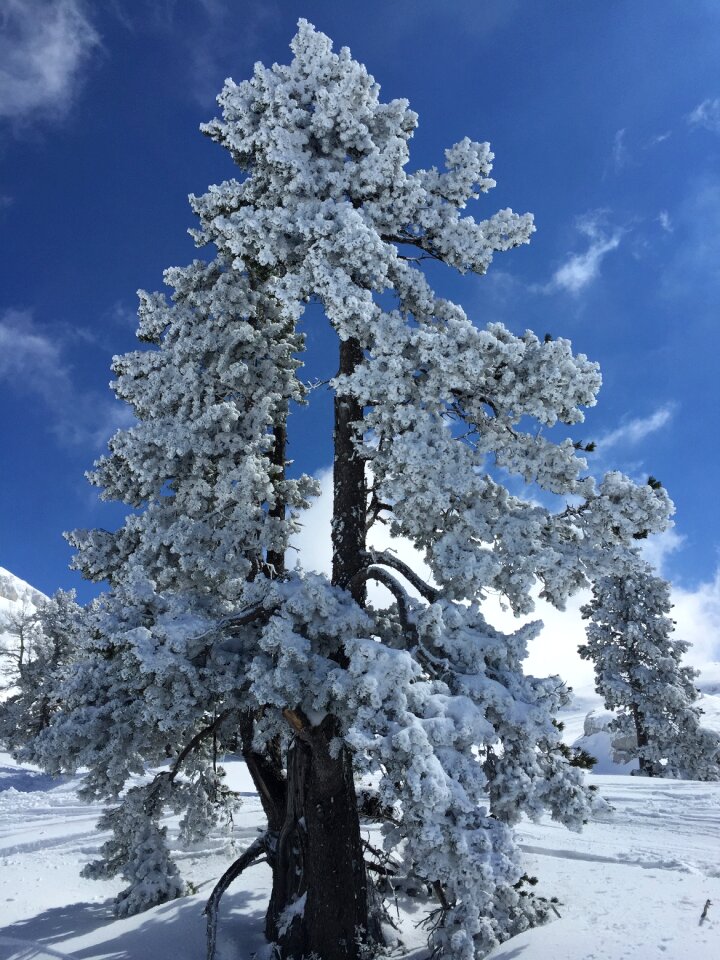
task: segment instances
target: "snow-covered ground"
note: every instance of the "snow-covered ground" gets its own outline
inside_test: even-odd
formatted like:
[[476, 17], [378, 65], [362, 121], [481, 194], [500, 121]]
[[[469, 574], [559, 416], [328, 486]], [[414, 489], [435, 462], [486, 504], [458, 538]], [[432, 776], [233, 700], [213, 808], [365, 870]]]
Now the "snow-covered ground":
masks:
[[[613, 763], [610, 735], [602, 732], [582, 744], [600, 760], [596, 769], [607, 774], [588, 777], [614, 811], [590, 823], [579, 836], [549, 822], [521, 824], [519, 832], [528, 874], [540, 877], [539, 894], [559, 898], [558, 917], [546, 926], [526, 932], [494, 951], [491, 960], [716, 960], [720, 955], [720, 783], [649, 780], [619, 775], [625, 769]], [[261, 807], [243, 763], [228, 760], [228, 784], [244, 797], [231, 837], [220, 835], [196, 849], [175, 851], [177, 862], [197, 893], [128, 919], [115, 919], [110, 904], [123, 882], [85, 880], [78, 871], [95, 856], [105, 837], [94, 830], [100, 807], [81, 801], [77, 795], [78, 778], [55, 780], [0, 753], [0, 960], [43, 960], [60, 957], [88, 960], [202, 960], [205, 951], [203, 907], [215, 880], [257, 834], [263, 823]], [[270, 880], [267, 865], [253, 867], [230, 888], [222, 902], [217, 960], [260, 960], [265, 952], [262, 931]], [[43, 601], [42, 595], [0, 567], [0, 645], [13, 643], [3, 629], [7, 616]], [[414, 925], [421, 916], [418, 904], [407, 898], [397, 904], [403, 944], [396, 957], [417, 960], [425, 958], [424, 933]], [[603, 707], [591, 689], [576, 689], [572, 705], [562, 713], [567, 743], [582, 737], [586, 715]], [[704, 723], [720, 731], [720, 672], [702, 677]], [[712, 901], [702, 922], [700, 918], [707, 900]]]
[[[579, 836], [549, 822], [522, 825], [519, 832], [529, 874], [540, 877], [539, 893], [560, 898], [559, 917], [504, 944], [493, 953], [493, 960], [636, 960], [715, 960], [720, 954], [720, 783], [648, 780], [623, 776], [590, 776], [590, 780], [615, 811], [589, 824]], [[227, 765], [231, 785], [242, 793], [244, 802], [233, 831], [234, 854], [223, 837], [177, 856], [187, 878], [196, 885], [198, 893], [127, 919], [114, 919], [109, 905], [120, 883], [79, 878], [78, 869], [95, 855], [103, 837], [93, 829], [98, 809], [77, 799], [75, 778], [55, 781], [0, 754], [0, 960], [44, 960], [51, 957], [121, 960], [200, 960], [205, 955], [203, 906], [214, 880], [255, 835], [262, 822], [261, 808], [243, 764], [232, 760]], [[262, 921], [270, 880], [267, 866], [252, 867], [228, 892], [222, 904], [218, 960], [247, 960], [263, 953]], [[415, 929], [412, 900], [399, 904], [405, 948], [398, 955], [421, 960], [423, 933]], [[712, 901], [704, 921], [699, 922], [706, 900]]]

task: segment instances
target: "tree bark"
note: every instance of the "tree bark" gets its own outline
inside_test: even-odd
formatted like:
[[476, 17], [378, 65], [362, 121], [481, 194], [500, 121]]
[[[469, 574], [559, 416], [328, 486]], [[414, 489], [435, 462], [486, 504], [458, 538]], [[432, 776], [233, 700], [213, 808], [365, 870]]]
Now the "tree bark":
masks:
[[334, 757], [330, 745], [338, 733], [336, 720], [328, 715], [319, 725], [309, 726], [302, 721], [289, 750], [286, 818], [278, 838], [275, 860], [273, 895], [274, 916], [268, 916], [268, 933], [277, 945], [283, 958], [300, 958], [314, 953], [322, 960], [355, 960], [359, 951], [359, 941], [367, 939], [368, 923], [367, 888], [351, 762], [347, 751], [342, 750]]
[[[355, 446], [356, 424], [362, 422], [363, 414], [362, 407], [356, 399], [350, 396], [337, 394], [334, 401], [334, 461], [333, 474], [334, 498], [332, 528], [333, 561], [332, 572], [332, 581], [334, 585], [348, 586], [363, 564], [366, 534], [366, 496], [365, 463]], [[339, 374], [351, 374], [363, 358], [363, 352], [359, 342], [353, 338], [341, 342]], [[358, 604], [364, 605], [366, 598], [366, 586], [364, 581], [357, 579], [350, 587], [351, 594]]]
[[649, 742], [648, 735], [640, 712], [635, 704], [631, 704], [631, 711], [635, 727], [638, 749], [639, 769], [641, 774], [651, 777], [655, 775], [655, 771], [654, 764], [645, 757], [642, 749], [647, 746]]
[[[274, 426], [274, 442], [271, 457], [271, 461], [275, 469], [273, 480], [274, 484], [282, 483], [286, 477], [286, 457], [287, 437], [286, 410]], [[284, 572], [285, 564], [284, 550], [267, 550], [267, 565], [273, 572], [275, 576], [279, 576]], [[286, 505], [284, 497], [278, 494], [276, 486], [275, 503], [269, 512], [270, 516], [279, 520], [284, 520], [286, 513]]]
[[[368, 892], [351, 758], [347, 748], [331, 748], [340, 731], [338, 720], [330, 714], [315, 726], [297, 711], [288, 710], [284, 712], [295, 733], [288, 754], [285, 817], [273, 855], [273, 890], [266, 928], [269, 939], [277, 944], [282, 960], [315, 954], [322, 960], [357, 960], [361, 941], [379, 937], [379, 927], [369, 915]], [[362, 407], [353, 397], [339, 394], [334, 402], [334, 502], [332, 532], [333, 556], [332, 584], [348, 588], [356, 602], [365, 605], [366, 591], [364, 578], [354, 576], [364, 565], [366, 513], [365, 463], [355, 447], [356, 425], [362, 421]], [[358, 341], [351, 339], [340, 344], [340, 374], [351, 374], [364, 355]], [[341, 666], [348, 662], [340, 645], [334, 657]]]

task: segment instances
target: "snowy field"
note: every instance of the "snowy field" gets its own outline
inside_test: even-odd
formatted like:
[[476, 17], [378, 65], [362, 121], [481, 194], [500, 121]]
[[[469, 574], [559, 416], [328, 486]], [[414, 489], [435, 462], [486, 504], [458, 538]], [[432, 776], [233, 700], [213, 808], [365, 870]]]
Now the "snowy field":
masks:
[[[557, 919], [506, 942], [491, 955], [492, 960], [712, 960], [720, 959], [720, 783], [646, 780], [618, 774], [629, 769], [613, 763], [609, 734], [599, 733], [583, 743], [598, 759], [597, 772], [588, 778], [614, 810], [591, 822], [579, 836], [547, 821], [540, 824], [523, 823], [519, 831], [528, 874], [540, 877], [539, 894], [559, 899]], [[197, 893], [128, 919], [114, 919], [110, 904], [122, 881], [91, 881], [78, 876], [82, 865], [95, 858], [105, 837], [94, 829], [100, 808], [77, 798], [77, 778], [55, 780], [0, 753], [0, 960], [48, 960], [53, 957], [89, 960], [204, 960], [205, 951], [203, 907], [215, 880], [255, 837], [264, 823], [261, 807], [243, 763], [231, 760], [226, 765], [229, 783], [244, 799], [231, 836], [222, 835], [196, 849], [175, 851], [176, 860]], [[265, 952], [262, 931], [270, 880], [267, 866], [255, 866], [231, 887], [222, 902], [217, 960], [261, 960]], [[414, 927], [421, 915], [416, 904], [407, 898], [392, 908], [404, 944], [396, 950], [397, 959], [420, 960], [426, 956], [424, 932]], [[602, 704], [590, 687], [578, 687], [571, 707], [562, 713], [567, 743], [582, 737], [586, 713], [601, 710]], [[0, 568], [0, 617], [38, 599], [35, 590]], [[720, 664], [703, 670], [703, 723], [720, 731]], [[706, 900], [711, 901], [706, 918], [700, 922]]]
[[[720, 956], [720, 783], [643, 780], [626, 776], [590, 776], [590, 780], [615, 811], [589, 824], [579, 836], [549, 822], [521, 825], [520, 834], [529, 873], [540, 876], [540, 894], [559, 897], [558, 919], [507, 942], [491, 955], [494, 960], [715, 960]], [[199, 892], [128, 919], [116, 920], [109, 904], [120, 883], [79, 878], [79, 868], [95, 855], [103, 837], [93, 829], [99, 808], [79, 801], [74, 778], [57, 782], [0, 754], [0, 960], [43, 960], [54, 957], [112, 960], [201, 960], [204, 956], [204, 903], [215, 879], [254, 836], [263, 821], [260, 805], [241, 761], [227, 763], [230, 785], [244, 795], [232, 836], [233, 854], [226, 837], [176, 855], [185, 875]], [[262, 923], [269, 882], [268, 867], [258, 865], [239, 878], [222, 903], [218, 960], [247, 960], [263, 954]], [[404, 946], [396, 955], [422, 960], [423, 932], [416, 930], [412, 900], [398, 904]], [[699, 922], [706, 900], [712, 901], [704, 921]]]

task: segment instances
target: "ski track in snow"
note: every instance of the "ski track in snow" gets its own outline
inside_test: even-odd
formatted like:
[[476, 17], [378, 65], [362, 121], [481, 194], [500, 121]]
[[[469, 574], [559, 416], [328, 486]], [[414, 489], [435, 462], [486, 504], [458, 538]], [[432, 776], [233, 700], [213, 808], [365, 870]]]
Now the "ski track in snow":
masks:
[[[619, 776], [590, 777], [615, 812], [587, 825], [582, 834], [574, 834], [549, 821], [521, 823], [518, 831], [529, 874], [539, 876], [539, 895], [558, 897], [560, 918], [508, 941], [491, 954], [492, 960], [714, 960], [720, 957], [720, 784], [649, 780]], [[214, 880], [253, 839], [262, 824], [262, 811], [242, 763], [228, 762], [229, 785], [243, 794], [243, 805], [236, 819], [231, 850], [227, 837], [217, 836], [190, 850], [177, 851], [178, 864], [199, 892], [131, 918], [115, 919], [110, 902], [122, 881], [89, 881], [79, 876], [80, 867], [95, 856], [104, 837], [93, 828], [101, 807], [82, 802], [76, 794], [77, 777], [55, 781], [0, 754], [0, 960], [201, 960], [204, 955], [204, 919], [201, 912]], [[250, 960], [264, 956], [262, 926], [270, 879], [268, 867], [259, 865], [244, 875], [222, 900], [218, 960]], [[405, 899], [400, 905], [405, 958], [425, 958], [424, 934], [413, 926], [420, 917], [419, 905]], [[712, 900], [705, 922], [699, 920], [707, 899]]]

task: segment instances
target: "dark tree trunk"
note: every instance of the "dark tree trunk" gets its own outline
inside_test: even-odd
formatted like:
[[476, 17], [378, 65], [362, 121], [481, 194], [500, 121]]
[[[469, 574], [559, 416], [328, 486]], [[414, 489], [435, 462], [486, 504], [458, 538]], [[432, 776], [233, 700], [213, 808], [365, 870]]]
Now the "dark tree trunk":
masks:
[[271, 743], [263, 753], [256, 752], [252, 745], [254, 729], [254, 722], [251, 714], [244, 714], [241, 718], [240, 728], [243, 756], [259, 795], [268, 824], [268, 835], [270, 839], [268, 859], [273, 875], [273, 886], [266, 916], [265, 935], [270, 942], [275, 941], [277, 932], [277, 918], [285, 907], [284, 892], [284, 883], [280, 882], [277, 859], [278, 841], [286, 821], [287, 811], [287, 778], [283, 775], [279, 743]]
[[297, 732], [288, 754], [288, 779], [286, 816], [274, 853], [273, 896], [267, 924], [268, 937], [276, 943], [283, 958], [308, 956], [314, 953], [323, 960], [349, 960], [358, 956], [358, 938], [365, 939], [368, 925], [367, 889], [351, 763], [346, 750], [334, 757], [329, 747], [337, 732], [336, 720], [329, 715], [317, 726], [309, 726], [296, 713], [292, 715]]
[[[270, 858], [273, 866], [273, 892], [266, 925], [267, 937], [278, 945], [280, 957], [286, 960], [315, 954], [322, 960], [357, 960], [360, 940], [379, 939], [379, 928], [369, 916], [367, 883], [350, 752], [343, 748], [335, 756], [330, 747], [339, 732], [338, 720], [329, 714], [315, 727], [297, 711], [287, 710], [285, 714], [295, 733], [288, 753], [286, 797], [283, 823]], [[356, 424], [362, 421], [362, 407], [351, 397], [340, 395], [335, 398], [334, 451], [333, 584], [348, 587], [357, 603], [365, 604], [365, 584], [363, 578], [352, 578], [362, 567], [365, 547], [366, 495], [364, 462], [354, 446]], [[340, 373], [351, 373], [364, 356], [357, 340], [349, 340], [340, 344]], [[340, 646], [334, 657], [340, 665], [346, 664], [345, 654]]]
[[[350, 584], [354, 576], [362, 567], [366, 536], [366, 497], [365, 464], [355, 446], [355, 426], [362, 421], [362, 406], [352, 397], [336, 395], [334, 403], [334, 469], [333, 473], [334, 495], [332, 530], [333, 558], [332, 583], [343, 587]], [[363, 358], [362, 348], [356, 338], [341, 342], [339, 374], [351, 374]], [[364, 605], [366, 596], [365, 582], [358, 578], [350, 587], [353, 597], [359, 604]]]
[[[273, 479], [274, 483], [283, 482], [286, 476], [287, 425], [285, 418], [286, 412], [274, 426], [274, 443], [271, 458], [272, 463], [275, 468]], [[273, 571], [274, 577], [283, 574], [285, 564], [284, 549], [267, 551], [267, 565]], [[284, 520], [286, 512], [285, 498], [276, 494], [275, 502], [269, 513], [271, 517]]]
[[647, 776], [655, 776], [656, 771], [653, 763], [644, 756], [644, 748], [648, 746], [649, 740], [642, 716], [636, 705], [631, 705], [631, 711], [635, 727], [638, 749], [639, 769], [641, 774]]

